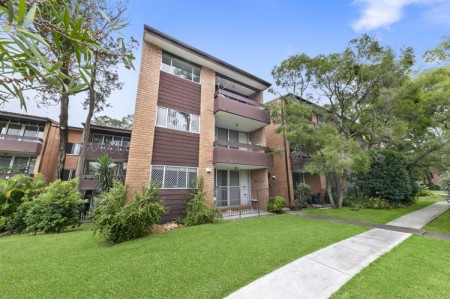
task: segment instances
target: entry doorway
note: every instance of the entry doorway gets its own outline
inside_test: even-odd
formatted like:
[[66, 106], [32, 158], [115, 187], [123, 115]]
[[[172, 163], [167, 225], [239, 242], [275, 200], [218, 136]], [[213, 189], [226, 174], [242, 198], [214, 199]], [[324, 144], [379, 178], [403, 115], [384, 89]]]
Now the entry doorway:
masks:
[[249, 204], [250, 200], [249, 177], [249, 170], [227, 170], [215, 169], [215, 191], [216, 199], [215, 197], [217, 207], [225, 207], [240, 206]]

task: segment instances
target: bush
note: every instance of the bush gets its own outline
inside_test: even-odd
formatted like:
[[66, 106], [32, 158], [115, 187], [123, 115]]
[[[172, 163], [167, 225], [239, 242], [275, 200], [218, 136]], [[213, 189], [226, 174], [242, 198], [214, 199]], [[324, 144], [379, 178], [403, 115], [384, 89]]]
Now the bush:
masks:
[[77, 184], [77, 179], [70, 180], [72, 181], [64, 182], [58, 180], [47, 186], [41, 194], [28, 204], [26, 215], [24, 219], [26, 226], [26, 231], [35, 233], [39, 231], [42, 231], [46, 233], [60, 232], [70, 226], [75, 227], [80, 225], [80, 211], [85, 202], [76, 188]]
[[417, 185], [413, 176], [407, 169], [407, 160], [401, 153], [387, 149], [383, 149], [379, 150], [371, 151], [372, 162], [369, 171], [366, 173], [357, 175], [357, 183], [366, 196], [371, 197], [381, 197], [393, 203], [409, 203], [414, 200], [415, 194], [417, 191]]
[[302, 209], [307, 207], [307, 204], [311, 197], [310, 187], [308, 184], [304, 183], [298, 183], [294, 191], [295, 201], [295, 208], [298, 209]]
[[270, 212], [277, 213], [281, 213], [283, 208], [285, 207], [285, 200], [283, 197], [279, 196], [276, 196], [269, 199], [267, 209]]
[[161, 217], [164, 213], [165, 209], [162, 203], [157, 196], [158, 190], [152, 186], [150, 188], [142, 187], [142, 196], [135, 191], [133, 195], [134, 199], [133, 203], [127, 203], [127, 198], [128, 188], [121, 181], [114, 181], [111, 189], [107, 192], [102, 193], [97, 200], [92, 219], [94, 234], [98, 234], [103, 240], [111, 244], [118, 243], [142, 237], [149, 233], [152, 227], [159, 222]]
[[418, 185], [418, 190], [416, 195], [421, 197], [428, 196], [432, 196], [433, 194], [429, 189], [427, 185], [421, 184]]
[[196, 190], [192, 194], [191, 199], [187, 202], [186, 209], [186, 216], [184, 219], [184, 223], [189, 226], [204, 224], [209, 223], [215, 223], [222, 218], [222, 214], [219, 210], [208, 205], [205, 200], [206, 195], [203, 189], [204, 183], [203, 177], [200, 175], [198, 182], [198, 186]]
[[349, 207], [355, 210], [364, 209], [362, 208], [369, 209], [392, 209], [396, 206], [395, 205], [389, 201], [384, 199], [380, 197], [370, 197], [370, 198], [362, 196], [350, 195], [348, 195], [344, 197], [343, 206]]

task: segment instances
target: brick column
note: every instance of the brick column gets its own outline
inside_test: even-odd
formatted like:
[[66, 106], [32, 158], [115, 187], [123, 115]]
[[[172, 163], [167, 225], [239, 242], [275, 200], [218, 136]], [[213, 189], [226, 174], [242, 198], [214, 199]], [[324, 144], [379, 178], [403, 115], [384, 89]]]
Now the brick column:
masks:
[[[206, 193], [206, 198], [208, 202], [213, 203], [214, 176], [213, 153], [213, 143], [215, 139], [215, 127], [214, 104], [215, 82], [215, 72], [212, 70], [202, 66], [201, 75], [201, 96], [200, 119], [200, 132], [199, 155], [199, 175], [203, 176], [204, 180], [204, 190]], [[211, 168], [211, 173], [206, 173], [206, 168]]]
[[158, 94], [160, 75], [160, 67], [162, 59], [162, 53], [161, 49], [144, 41], [142, 47], [142, 53], [135, 108], [134, 119], [128, 162], [126, 180], [126, 184], [129, 185], [129, 198], [131, 198], [134, 190], [140, 191], [143, 184], [149, 186], [150, 169], [152, 157]]

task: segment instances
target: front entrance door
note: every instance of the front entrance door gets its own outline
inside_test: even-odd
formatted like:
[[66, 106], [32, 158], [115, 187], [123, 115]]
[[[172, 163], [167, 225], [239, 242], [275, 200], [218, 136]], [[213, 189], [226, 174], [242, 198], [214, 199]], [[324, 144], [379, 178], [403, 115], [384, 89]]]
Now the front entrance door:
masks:
[[250, 195], [248, 186], [249, 178], [249, 174], [247, 170], [216, 170], [215, 182], [216, 190], [216, 204], [218, 207], [237, 206], [247, 204]]

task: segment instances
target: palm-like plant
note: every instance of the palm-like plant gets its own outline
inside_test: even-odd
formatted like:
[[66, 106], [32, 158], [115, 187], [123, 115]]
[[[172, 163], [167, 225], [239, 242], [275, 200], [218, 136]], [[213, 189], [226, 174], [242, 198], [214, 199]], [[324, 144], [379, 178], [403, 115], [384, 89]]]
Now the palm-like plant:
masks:
[[101, 191], [104, 192], [108, 191], [113, 185], [114, 175], [113, 163], [112, 158], [108, 155], [106, 154], [102, 156], [97, 160], [97, 166], [95, 170], [95, 177]]

